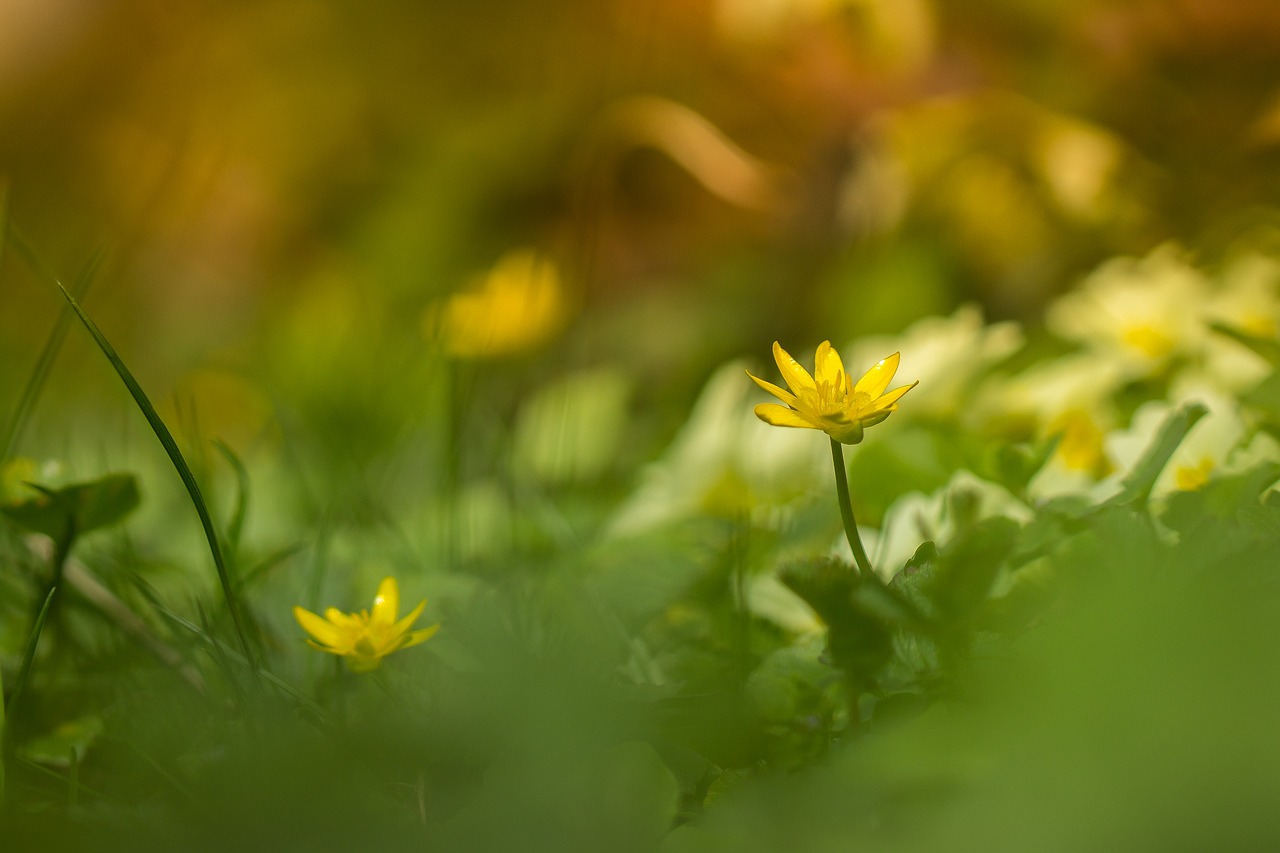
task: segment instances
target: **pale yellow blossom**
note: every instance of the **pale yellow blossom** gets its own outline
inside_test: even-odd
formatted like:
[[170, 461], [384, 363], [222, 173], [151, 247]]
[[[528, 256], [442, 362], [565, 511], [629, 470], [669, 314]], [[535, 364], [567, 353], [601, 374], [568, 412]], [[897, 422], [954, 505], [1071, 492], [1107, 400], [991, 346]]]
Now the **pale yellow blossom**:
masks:
[[1175, 246], [1162, 246], [1144, 258], [1115, 258], [1100, 267], [1076, 290], [1063, 296], [1048, 309], [1046, 321], [1050, 330], [1065, 339], [1084, 344], [1088, 349], [1116, 360], [1130, 377], [1154, 375], [1164, 369], [1173, 358], [1198, 352], [1208, 331], [1203, 316], [1209, 293], [1208, 281], [1187, 263]]

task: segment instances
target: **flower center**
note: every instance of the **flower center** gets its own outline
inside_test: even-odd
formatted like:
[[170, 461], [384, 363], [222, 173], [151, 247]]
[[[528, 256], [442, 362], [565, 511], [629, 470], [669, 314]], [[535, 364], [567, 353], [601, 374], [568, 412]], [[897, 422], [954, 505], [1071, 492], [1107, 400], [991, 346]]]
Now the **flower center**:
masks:
[[819, 414], [826, 417], [839, 416], [844, 414], [846, 407], [847, 382], [844, 375], [840, 374], [832, 381], [821, 381], [817, 382], [816, 408]]
[[1175, 484], [1177, 489], [1185, 491], [1195, 491], [1206, 485], [1215, 466], [1214, 460], [1207, 456], [1202, 458], [1197, 464], [1180, 466], [1175, 470]]
[[1104, 451], [1104, 432], [1085, 411], [1071, 410], [1057, 417], [1049, 426], [1049, 433], [1062, 433], [1056, 452], [1063, 465], [1070, 469], [1084, 471], [1099, 476], [1104, 474], [1111, 468]]
[[1173, 349], [1174, 341], [1168, 334], [1152, 325], [1148, 324], [1141, 324], [1127, 327], [1123, 332], [1121, 338], [1126, 345], [1147, 357], [1155, 359], [1168, 355]]

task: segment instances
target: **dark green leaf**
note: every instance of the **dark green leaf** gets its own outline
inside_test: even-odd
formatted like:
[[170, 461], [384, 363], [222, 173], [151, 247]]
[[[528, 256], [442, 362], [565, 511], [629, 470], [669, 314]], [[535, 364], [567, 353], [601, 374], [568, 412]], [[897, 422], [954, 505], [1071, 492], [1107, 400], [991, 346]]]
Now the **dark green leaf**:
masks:
[[1034, 443], [1018, 444], [998, 444], [992, 454], [991, 467], [997, 481], [1017, 495], [1024, 495], [1027, 486], [1053, 455], [1060, 441], [1061, 435], [1056, 435]]
[[933, 579], [927, 591], [941, 618], [950, 621], [967, 619], [986, 599], [1002, 566], [1014, 547], [1021, 525], [1005, 517], [993, 517], [981, 521], [962, 531], [939, 552]]
[[1273, 368], [1280, 368], [1280, 342], [1273, 338], [1265, 338], [1256, 336], [1239, 329], [1219, 323], [1211, 323], [1210, 328], [1214, 331], [1236, 340], [1267, 360]]
[[869, 607], [859, 592], [864, 585], [881, 585], [878, 580], [861, 578], [851, 565], [833, 556], [797, 562], [787, 566], [779, 573], [783, 583], [804, 600], [827, 624], [827, 646], [836, 665], [850, 674], [857, 684], [873, 679], [892, 653], [892, 625], [880, 607]]
[[55, 490], [32, 484], [41, 493], [25, 500], [0, 505], [0, 511], [26, 529], [44, 534], [59, 542], [71, 529], [77, 536], [88, 532], [112, 525], [122, 520], [140, 504], [140, 495], [136, 479], [131, 474], [111, 474], [97, 480], [73, 484]]
[[1160, 521], [1176, 530], [1188, 530], [1195, 526], [1206, 514], [1224, 518], [1234, 517], [1248, 509], [1258, 507], [1261, 493], [1280, 478], [1280, 462], [1265, 461], [1242, 473], [1213, 479], [1202, 488], [1194, 491], [1178, 491], [1169, 496]]

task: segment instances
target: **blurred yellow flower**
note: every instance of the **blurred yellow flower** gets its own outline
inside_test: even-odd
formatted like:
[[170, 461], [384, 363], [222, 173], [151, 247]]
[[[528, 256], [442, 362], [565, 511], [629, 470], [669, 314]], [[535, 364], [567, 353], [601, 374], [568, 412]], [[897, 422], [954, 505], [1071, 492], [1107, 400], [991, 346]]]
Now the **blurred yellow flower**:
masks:
[[873, 365], [856, 383], [845, 371], [840, 356], [827, 340], [816, 349], [815, 372], [812, 376], [776, 342], [772, 345], [775, 361], [789, 387], [788, 391], [748, 373], [759, 386], [787, 404], [768, 403], [757, 405], [754, 410], [759, 419], [775, 426], [820, 429], [842, 444], [857, 444], [862, 440], [864, 429], [882, 422], [897, 408], [897, 400], [918, 383], [914, 382], [884, 393], [897, 370], [901, 354], [895, 353]]
[[1190, 465], [1177, 466], [1174, 470], [1174, 482], [1178, 490], [1187, 491], [1194, 491], [1200, 489], [1208, 483], [1216, 467], [1215, 460], [1206, 456], [1195, 463]]
[[558, 270], [551, 260], [531, 250], [521, 249], [508, 252], [472, 287], [451, 297], [441, 305], [433, 306], [427, 315], [428, 334], [440, 334], [447, 352], [456, 357], [471, 358], [505, 355], [533, 347], [554, 335], [563, 327], [567, 314], [567, 305]]
[[297, 621], [311, 636], [306, 642], [319, 650], [346, 657], [349, 668], [356, 672], [366, 672], [377, 668], [385, 656], [395, 651], [425, 642], [439, 630], [439, 624], [417, 630], [409, 630], [426, 605], [425, 598], [404, 618], [397, 620], [399, 593], [397, 581], [392, 577], [387, 577], [380, 584], [371, 609], [349, 614], [328, 607], [323, 618], [301, 607], [295, 606], [293, 612]]
[[1107, 457], [1104, 444], [1105, 433], [1093, 415], [1087, 409], [1071, 408], [1064, 411], [1047, 424], [1046, 434], [1059, 436], [1059, 442], [1056, 448], [1056, 456], [1066, 468], [1087, 473], [1096, 478], [1104, 476], [1114, 469]]

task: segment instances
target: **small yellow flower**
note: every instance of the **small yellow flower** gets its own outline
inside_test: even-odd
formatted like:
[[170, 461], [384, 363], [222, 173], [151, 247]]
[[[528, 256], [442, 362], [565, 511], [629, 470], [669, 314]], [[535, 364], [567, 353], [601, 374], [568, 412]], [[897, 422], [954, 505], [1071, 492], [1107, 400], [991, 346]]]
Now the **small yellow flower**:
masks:
[[790, 392], [748, 373], [759, 386], [784, 402], [786, 406], [770, 403], [757, 405], [754, 410], [759, 419], [776, 426], [820, 429], [842, 444], [857, 444], [862, 440], [864, 429], [882, 422], [897, 408], [896, 402], [918, 383], [914, 382], [884, 393], [897, 370], [901, 354], [896, 353], [876, 363], [856, 382], [845, 372], [840, 356], [827, 340], [816, 349], [815, 372], [812, 376], [776, 342], [772, 345], [775, 360]]
[[535, 347], [558, 333], [568, 320], [569, 304], [556, 266], [548, 257], [530, 250], [515, 250], [502, 257], [490, 271], [476, 280], [469, 288], [430, 308], [426, 316], [426, 328], [430, 335], [440, 335], [447, 353], [460, 358], [479, 358], [505, 356]]
[[398, 584], [393, 577], [387, 577], [380, 584], [371, 610], [348, 614], [328, 607], [323, 618], [303, 608], [295, 606], [293, 612], [298, 622], [311, 636], [306, 642], [319, 650], [346, 657], [349, 668], [356, 672], [366, 672], [377, 668], [385, 656], [395, 651], [425, 642], [437, 632], [439, 624], [413, 631], [409, 630], [425, 606], [426, 600], [421, 601], [408, 615], [397, 621], [399, 602]]

